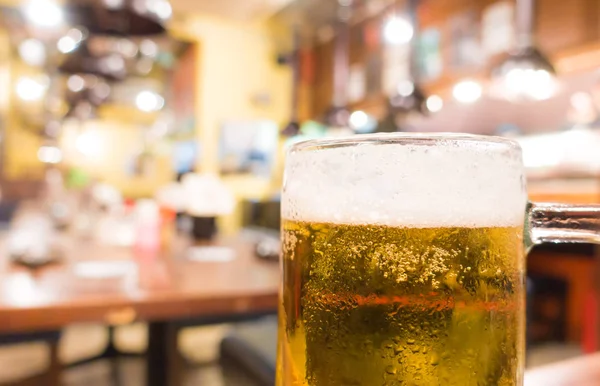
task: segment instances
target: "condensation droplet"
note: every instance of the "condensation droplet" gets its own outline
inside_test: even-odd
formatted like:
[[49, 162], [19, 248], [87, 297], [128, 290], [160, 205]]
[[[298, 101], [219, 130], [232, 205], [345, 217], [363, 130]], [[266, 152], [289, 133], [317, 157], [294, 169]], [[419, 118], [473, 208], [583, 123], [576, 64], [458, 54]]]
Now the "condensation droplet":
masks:
[[392, 375], [396, 374], [397, 371], [395, 367], [391, 365], [388, 365], [385, 369], [386, 373]]

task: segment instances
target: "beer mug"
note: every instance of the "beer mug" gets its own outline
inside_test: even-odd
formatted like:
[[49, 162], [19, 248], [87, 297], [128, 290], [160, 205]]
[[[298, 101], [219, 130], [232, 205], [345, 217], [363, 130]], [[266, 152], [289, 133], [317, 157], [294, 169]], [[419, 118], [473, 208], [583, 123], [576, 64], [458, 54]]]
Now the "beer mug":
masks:
[[596, 207], [528, 203], [521, 149], [516, 142], [502, 138], [452, 134], [376, 134], [348, 138], [315, 140], [294, 145], [287, 154], [282, 200], [282, 282], [279, 322], [279, 346], [277, 376], [278, 385], [461, 385], [521, 385], [523, 381], [525, 338], [525, 255], [532, 245], [542, 242], [598, 242], [600, 238], [600, 209]]

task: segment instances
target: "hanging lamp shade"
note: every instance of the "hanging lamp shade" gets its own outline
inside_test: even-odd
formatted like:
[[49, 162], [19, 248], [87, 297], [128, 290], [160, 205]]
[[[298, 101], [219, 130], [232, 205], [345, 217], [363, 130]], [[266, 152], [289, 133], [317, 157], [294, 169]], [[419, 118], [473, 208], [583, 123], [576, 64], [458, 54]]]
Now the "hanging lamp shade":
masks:
[[491, 90], [492, 95], [513, 101], [536, 100], [543, 100], [552, 97], [557, 89], [556, 72], [551, 62], [536, 46], [534, 40], [535, 0], [517, 0], [516, 7], [517, 44], [515, 50], [507, 55], [499, 64], [492, 69], [491, 74], [492, 81]]
[[114, 53], [98, 57], [91, 54], [86, 42], [84, 42], [75, 50], [66, 56], [65, 60], [58, 68], [60, 73], [69, 74], [74, 74], [83, 73], [97, 75], [115, 81], [124, 79], [127, 74], [125, 58], [121, 54]]
[[555, 69], [547, 57], [534, 46], [527, 46], [509, 54], [499, 65], [494, 67], [491, 72], [492, 84], [492, 94], [512, 101], [529, 100], [542, 100], [550, 98], [555, 93], [557, 86]]
[[412, 25], [412, 32], [406, 44], [409, 44], [408, 52], [409, 78], [398, 83], [394, 91], [388, 98], [388, 113], [392, 116], [394, 121], [398, 121], [395, 116], [402, 115], [406, 115], [413, 112], [421, 114], [426, 114], [430, 111], [426, 108], [426, 97], [425, 93], [419, 85], [418, 82], [420, 75], [416, 56], [419, 40], [419, 23], [417, 13], [418, 0], [410, 0], [408, 4], [407, 12], [410, 25]]
[[85, 1], [74, 1], [66, 5], [69, 24], [85, 26], [90, 34], [101, 35], [134, 36], [147, 36], [165, 33], [164, 23], [170, 18], [172, 11], [168, 0], [89, 0]]

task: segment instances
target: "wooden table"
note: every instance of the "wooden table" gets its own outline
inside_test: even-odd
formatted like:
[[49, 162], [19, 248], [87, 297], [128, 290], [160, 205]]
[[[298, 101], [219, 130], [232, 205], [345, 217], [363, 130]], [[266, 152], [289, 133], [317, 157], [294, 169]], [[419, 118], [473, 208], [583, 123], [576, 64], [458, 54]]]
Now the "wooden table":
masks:
[[539, 367], [526, 372], [524, 386], [595, 386], [600, 385], [600, 353], [574, 359]]
[[[184, 257], [187, 243], [178, 243], [173, 251], [158, 253], [133, 253], [130, 248], [106, 246], [66, 237], [63, 241], [64, 263], [33, 271], [9, 263], [4, 247], [0, 245], [0, 334], [59, 329], [74, 323], [89, 322], [102, 322], [112, 325], [126, 324], [138, 320], [150, 322], [148, 384], [164, 386], [169, 385], [168, 362], [174, 354], [169, 338], [174, 338], [167, 322], [191, 318], [240, 316], [276, 311], [279, 280], [278, 264], [260, 261], [254, 257], [251, 244], [239, 240], [218, 242], [214, 245], [231, 248], [234, 259], [230, 261], [192, 261]], [[128, 262], [129, 267], [121, 277], [93, 278], [82, 276], [80, 263], [88, 261], [115, 261]]]

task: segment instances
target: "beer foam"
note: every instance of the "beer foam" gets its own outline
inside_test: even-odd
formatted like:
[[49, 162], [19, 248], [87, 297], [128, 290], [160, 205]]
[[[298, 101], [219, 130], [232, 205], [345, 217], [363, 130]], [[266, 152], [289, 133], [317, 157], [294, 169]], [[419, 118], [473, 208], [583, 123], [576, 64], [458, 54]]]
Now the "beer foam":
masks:
[[412, 134], [399, 134], [355, 136], [351, 138], [309, 141], [295, 145], [287, 154], [282, 201], [282, 217], [289, 220], [337, 223], [372, 224], [418, 227], [446, 227], [519, 226], [523, 225], [527, 195], [520, 147], [515, 142], [494, 137], [442, 134]]

